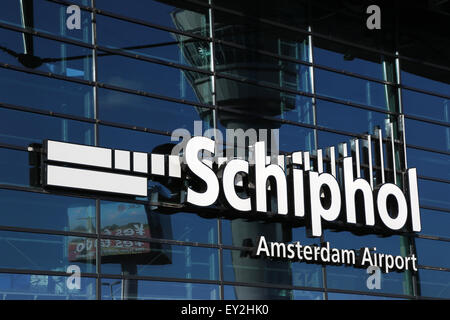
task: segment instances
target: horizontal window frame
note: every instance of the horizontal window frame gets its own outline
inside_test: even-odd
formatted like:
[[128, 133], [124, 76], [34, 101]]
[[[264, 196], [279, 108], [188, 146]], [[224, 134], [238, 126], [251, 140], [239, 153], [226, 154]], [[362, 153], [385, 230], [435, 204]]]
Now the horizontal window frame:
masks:
[[[69, 1], [59, 0], [46, 0], [46, 1], [67, 6], [72, 5], [77, 5], [81, 9], [92, 13], [99, 14], [127, 22], [149, 27], [157, 29], [164, 31], [171, 32], [190, 37], [193, 37], [202, 40], [209, 41], [212, 39], [209, 37], [205, 37], [191, 33], [156, 24], [143, 20], [129, 17], [105, 10], [83, 5]], [[208, 8], [209, 6], [201, 2], [190, 0], [183, 0], [189, 2], [193, 4]]]

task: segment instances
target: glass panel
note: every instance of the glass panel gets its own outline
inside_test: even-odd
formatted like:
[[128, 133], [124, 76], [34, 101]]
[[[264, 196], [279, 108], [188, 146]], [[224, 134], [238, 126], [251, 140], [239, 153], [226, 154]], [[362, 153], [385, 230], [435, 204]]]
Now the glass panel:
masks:
[[82, 273], [95, 273], [95, 263], [96, 249], [93, 245], [88, 248], [81, 245], [89, 240], [93, 243], [94, 239], [81, 238], [77, 237], [67, 237], [56, 235], [52, 235], [25, 233], [16, 232], [0, 231], [0, 255], [9, 258], [0, 260], [0, 268], [5, 268], [59, 271], [65, 272], [70, 265], [75, 265], [79, 267]]
[[315, 68], [315, 72], [316, 92], [321, 95], [353, 102], [379, 108], [386, 110], [397, 110], [397, 101], [394, 95], [395, 94], [394, 87], [377, 83], [340, 74]]
[[385, 57], [379, 54], [373, 52], [362, 50], [356, 47], [352, 47], [335, 42], [330, 41], [319, 38], [315, 38], [314, 45], [314, 63], [330, 67], [336, 69], [363, 75], [369, 77], [377, 78], [381, 80], [394, 81], [394, 75], [389, 73], [392, 67], [393, 59], [389, 57]]
[[99, 94], [98, 98], [100, 118], [103, 120], [140, 126], [147, 128], [169, 132], [179, 128], [187, 129], [192, 135], [194, 127], [194, 121], [198, 121], [212, 119], [212, 110], [210, 109], [197, 107], [156, 99], [104, 89], [99, 89]]
[[129, 52], [174, 63], [181, 64], [208, 70], [210, 67], [210, 43], [193, 38], [147, 27], [100, 15], [97, 15], [97, 32], [99, 45], [120, 49]]
[[0, 68], [0, 95], [3, 103], [51, 111], [59, 113], [91, 118], [93, 117], [93, 87], [65, 81], [57, 80], [46, 77]]
[[22, 33], [10, 31], [5, 29], [0, 29], [0, 37], [2, 41], [0, 45], [0, 61], [13, 65], [55, 74], [87, 80], [92, 80], [92, 57], [91, 50], [86, 48], [80, 47], [35, 36], [29, 36], [34, 45], [32, 53], [27, 53], [24, 49], [23, 44], [24, 42]]
[[306, 29], [307, 25], [307, 15], [308, 11], [307, 2], [302, 0], [294, 2], [287, 0], [282, 0], [274, 2], [269, 2], [263, 3], [257, 0], [238, 1], [236, 0], [215, 0], [213, 5], [233, 10], [244, 14], [248, 19], [252, 17], [259, 19], [265, 19], [284, 24], [289, 26]]
[[0, 148], [0, 183], [4, 184], [8, 184], [25, 186], [29, 186], [31, 183], [30, 171], [31, 167], [29, 164], [29, 153], [25, 151], [20, 151], [3, 148]]
[[446, 272], [430, 270], [425, 270], [421, 269], [419, 272], [419, 278], [420, 294], [421, 296], [430, 297], [449, 299], [450, 297], [450, 272]]
[[[242, 45], [251, 50], [260, 50], [304, 61], [309, 61], [309, 47], [307, 34], [278, 27], [258, 21], [252, 21], [248, 16], [251, 12], [243, 16], [239, 16], [215, 10], [215, 38], [240, 45]], [[230, 61], [235, 61], [235, 59], [231, 54], [236, 51], [227, 51], [227, 55], [219, 49], [217, 56], [218, 61], [223, 61], [222, 63]], [[298, 17], [299, 11], [294, 11], [291, 9], [292, 14]], [[269, 7], [267, 2], [259, 7]], [[240, 4], [245, 4], [246, 2], [239, 1]], [[289, 6], [295, 5], [292, 1]], [[277, 2], [276, 7], [279, 7]]]
[[[404, 60], [402, 60], [401, 63], [402, 70], [401, 77], [402, 84], [428, 91], [449, 96], [450, 86], [449, 71], [432, 67], [428, 65], [415, 63]], [[424, 46], [429, 50], [431, 46]], [[422, 46], [418, 51], [420, 52], [423, 48]], [[426, 112], [431, 110], [422, 110]], [[442, 55], [441, 51], [438, 56]], [[423, 56], [419, 58], [423, 60]]]
[[92, 300], [96, 299], [96, 278], [80, 278], [80, 289], [69, 289], [66, 283], [69, 277], [63, 276], [19, 274], [0, 274], [0, 299], [5, 300]]
[[439, 154], [420, 150], [412, 148], [407, 148], [407, 154], [408, 166], [411, 168], [416, 167], [419, 175], [431, 177], [441, 178], [450, 180], [450, 155]]
[[218, 280], [218, 254], [217, 249], [197, 247], [183, 246], [135, 241], [126, 241], [102, 239], [102, 272], [108, 274], [120, 274], [124, 272], [130, 275], [150, 276], [169, 278], [197, 279], [214, 280]]
[[20, 146], [27, 146], [33, 143], [41, 143], [45, 139], [49, 139], [58, 140], [76, 143], [92, 145], [94, 141], [94, 125], [89, 123], [82, 122], [35, 114], [26, 112], [4, 109], [0, 109], [0, 142]]
[[159, 146], [161, 146], [170, 143], [170, 136], [160, 135], [139, 131], [124, 129], [99, 125], [99, 142], [100, 146], [110, 148], [145, 152], [149, 153]]
[[323, 300], [323, 293], [314, 291], [292, 290], [288, 289], [268, 288], [256, 287], [234, 286], [228, 286], [224, 286], [224, 300], [255, 300], [259, 299], [268, 300]]
[[[146, 281], [142, 280], [130, 280], [108, 279], [102, 279], [102, 300], [123, 300], [128, 298], [123, 295], [122, 286], [133, 281], [137, 284], [137, 292], [133, 292], [133, 298], [135, 297], [140, 300], [216, 300], [220, 299], [220, 293], [219, 286], [215, 285], [191, 283]], [[132, 297], [128, 296], [129, 300]]]
[[325, 241], [330, 241], [330, 246], [337, 248], [358, 250], [363, 247], [374, 248], [375, 246], [377, 253], [384, 253], [394, 255], [402, 255], [407, 248], [404, 244], [403, 239], [404, 237], [399, 236], [379, 237], [375, 235], [371, 235], [359, 236], [346, 231], [340, 232], [328, 231], [328, 229], [325, 233]]
[[350, 136], [333, 133], [325, 131], [317, 130], [318, 142], [318, 148], [326, 148], [332, 146], [333, 146], [337, 147], [339, 143], [347, 143], [354, 137]]
[[111, 202], [101, 201], [101, 213], [102, 233], [106, 235], [112, 235], [152, 239], [150, 238], [168, 239], [180, 241], [184, 241], [204, 243], [217, 243], [217, 220], [213, 219], [205, 219], [201, 218], [195, 214], [189, 213], [162, 214], [152, 210], [150, 206], [128, 203]]
[[390, 297], [376, 296], [364, 295], [352, 294], [344, 293], [340, 293], [328, 292], [328, 300], [405, 300], [403, 299], [396, 298]]
[[278, 59], [270, 56], [257, 53], [253, 51], [240, 49], [220, 44], [216, 44], [217, 66], [215, 71], [230, 75], [259, 82], [277, 86], [281, 88], [292, 90], [307, 92], [311, 91], [310, 77], [309, 73], [310, 67], [305, 65], [295, 63], [285, 60]]
[[269, 223], [262, 221], [250, 221], [243, 219], [234, 219], [232, 220], [222, 219], [222, 243], [226, 245], [231, 245], [241, 247], [253, 246], [257, 246], [260, 236], [265, 236], [267, 241], [287, 242], [292, 241], [300, 241], [301, 244], [306, 243], [310, 244], [315, 243], [319, 243], [317, 239], [308, 238], [306, 235], [306, 231], [304, 227], [293, 228], [285, 226], [280, 223], [273, 222]]
[[205, 74], [183, 70], [120, 56], [110, 55], [104, 55], [100, 52], [98, 58], [98, 80], [105, 83], [133, 90], [143, 90], [152, 93], [169, 97], [188, 100], [207, 104], [211, 102], [211, 97], [210, 76]]
[[262, 258], [251, 258], [246, 251], [236, 250], [224, 250], [224, 280], [229, 281], [233, 281], [243, 283], [266, 283], [281, 285], [290, 285], [308, 287], [320, 287], [323, 285], [322, 276], [322, 266], [300, 262], [278, 261]]
[[351, 107], [317, 99], [317, 124], [321, 126], [327, 127], [332, 129], [345, 131], [358, 134], [361, 134], [365, 132], [373, 132], [374, 127], [378, 125], [381, 129], [385, 127], [385, 121], [389, 116], [386, 114]]
[[[435, 64], [442, 65], [448, 68], [450, 65], [448, 58], [450, 52], [449, 47], [445, 44], [449, 43], [450, 38], [448, 33], [440, 27], [448, 22], [448, 15], [450, 11], [447, 3], [439, 2], [430, 7], [418, 2], [413, 2], [407, 9], [407, 15], [405, 9], [407, 8], [402, 8], [401, 21], [398, 25], [398, 45], [400, 56], [405, 56], [412, 57], [418, 60], [418, 64], [422, 64], [424, 70], [430, 67], [423, 62], [430, 62]], [[417, 21], [423, 21], [419, 25]]]
[[326, 266], [327, 276], [327, 284], [329, 288], [336, 289], [340, 289], [370, 292], [380, 292], [387, 293], [406, 294], [404, 291], [404, 274], [395, 272], [385, 273], [381, 273], [381, 278], [380, 289], [369, 289], [367, 285], [367, 281], [370, 276], [365, 269], [358, 269], [353, 267], [341, 266]]
[[316, 33], [321, 34], [330, 38], [342, 40], [364, 46], [370, 48], [384, 50], [388, 52], [394, 52], [395, 44], [395, 33], [394, 26], [396, 26], [394, 12], [396, 12], [393, 2], [377, 2], [382, 13], [382, 27], [383, 37], [375, 30], [368, 30], [366, 26], [366, 20], [369, 16], [366, 11], [369, 4], [348, 5], [333, 1], [324, 2], [320, 1], [311, 1], [311, 14], [312, 30]]
[[419, 196], [420, 204], [423, 205], [430, 206], [447, 209], [450, 207], [450, 201], [449, 197], [450, 191], [450, 184], [420, 179], [418, 181]]
[[306, 151], [311, 151], [315, 149], [314, 136], [314, 129], [305, 128], [298, 126], [284, 124], [280, 129], [280, 145], [279, 149], [283, 152]]
[[418, 261], [420, 265], [437, 267], [450, 268], [450, 243], [445, 241], [431, 240], [418, 238], [416, 241], [416, 246]]
[[[313, 123], [313, 116], [311, 98], [262, 87], [247, 83], [217, 77], [217, 104], [224, 108], [219, 111], [219, 119], [223, 126], [234, 128], [242, 123], [241, 127], [246, 128], [251, 126], [256, 129], [266, 126], [267, 128], [274, 127], [267, 124], [267, 120], [257, 119], [252, 120], [254, 124], [250, 124], [249, 113], [253, 113], [262, 116], [266, 116], [292, 120], [298, 122], [309, 123]], [[232, 114], [226, 112], [225, 108], [234, 111], [246, 112], [248, 115]]]
[[72, 3], [75, 3], [80, 5], [89, 6], [91, 5], [91, 0], [71, 0]]
[[2, 208], [2, 213], [0, 216], [0, 225], [28, 228], [49, 229], [64, 231], [69, 230], [75, 232], [95, 233], [95, 227], [96, 223], [95, 216], [95, 201], [88, 199], [57, 196], [37, 193], [6, 190], [0, 190], [0, 205]]
[[[361, 291], [406, 294], [412, 294], [412, 280], [410, 272], [397, 272], [381, 273], [381, 280], [380, 289], [369, 289], [367, 285], [367, 280], [369, 276], [366, 269], [359, 269], [352, 266], [347, 266], [327, 266], [327, 283], [329, 288], [353, 290]], [[326, 230], [325, 233], [325, 241], [329, 241], [333, 248], [358, 250], [361, 248], [376, 248], [377, 253], [406, 256], [409, 254], [409, 246], [407, 238], [399, 236], [392, 236], [383, 238], [373, 235], [360, 236], [347, 232], [334, 232]]]
[[414, 115], [431, 119], [445, 122], [450, 123], [450, 100], [445, 98], [429, 95], [409, 90], [402, 89], [402, 97], [404, 109], [404, 114]]
[[423, 209], [422, 207], [421, 212], [421, 223], [422, 229], [421, 234], [450, 238], [450, 230], [448, 227], [450, 224], [450, 212], [445, 212]]
[[208, 36], [209, 28], [208, 8], [195, 5], [187, 1], [180, 2], [176, 3], [176, 7], [165, 4], [159, 1], [151, 0], [144, 2], [140, 0], [128, 0], [126, 7], [120, 2], [115, 2], [108, 0], [96, 0], [96, 7], [111, 12], [134, 19], [142, 20], [147, 22], [204, 36]]
[[[68, 38], [88, 43], [92, 43], [92, 33], [91, 12], [81, 10], [81, 30], [69, 30], [66, 25], [68, 15], [66, 12], [67, 6], [43, 0], [26, 1], [6, 0], [2, 0], [2, 9], [0, 13], [0, 21], [13, 24], [20, 27], [25, 27], [34, 30]], [[24, 42], [27, 52], [33, 52], [33, 44], [32, 37], [28, 36], [24, 36]]]
[[406, 133], [406, 141], [408, 144], [425, 147], [426, 148], [432, 148], [445, 151], [450, 151], [450, 127], [441, 126], [408, 119], [405, 119]]

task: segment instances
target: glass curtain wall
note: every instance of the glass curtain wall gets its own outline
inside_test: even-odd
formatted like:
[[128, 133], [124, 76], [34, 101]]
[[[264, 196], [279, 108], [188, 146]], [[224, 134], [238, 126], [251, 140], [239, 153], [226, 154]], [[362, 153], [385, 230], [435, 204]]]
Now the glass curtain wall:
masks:
[[[447, 52], [448, 36], [433, 29], [419, 30], [408, 28], [397, 2], [383, 3], [383, 30], [366, 31], [364, 5], [346, 3], [339, 9], [334, 1], [233, 1], [225, 0], [144, 1], [76, 0], [3, 0], [0, 14], [0, 254], [8, 258], [0, 261], [0, 293], [3, 299], [382, 299], [450, 298], [450, 263], [446, 257], [450, 249], [448, 227], [450, 182], [449, 63], [438, 52]], [[240, 153], [226, 133], [239, 129], [268, 141], [269, 148], [283, 154], [295, 151], [310, 151], [312, 168], [317, 168], [317, 150], [335, 146], [338, 165], [343, 158], [342, 145], [347, 142], [348, 152], [354, 154], [357, 139], [361, 147], [368, 135], [376, 142], [382, 132], [384, 168], [374, 161], [373, 173], [363, 160], [360, 175], [377, 185], [392, 181], [404, 190], [404, 170], [415, 166], [419, 174], [419, 189], [423, 230], [418, 236], [376, 236], [329, 229], [318, 239], [306, 237], [305, 225], [226, 218], [229, 213], [219, 206], [193, 209], [182, 205], [184, 184], [166, 179], [150, 179], [148, 198], [127, 198], [43, 189], [39, 182], [38, 149], [44, 139], [143, 152], [169, 153], [182, 137], [209, 134], [216, 128], [224, 139], [218, 140], [218, 150]], [[340, 248], [376, 247], [378, 251], [404, 256], [416, 252], [419, 260], [419, 273], [383, 273], [381, 289], [367, 289], [367, 270], [349, 267], [254, 259], [249, 252], [261, 234], [269, 241], [299, 241], [304, 244], [318, 244], [327, 241]], [[71, 3], [80, 7], [80, 29], [68, 29], [68, 8]], [[424, 8], [435, 20], [449, 12], [445, 6]], [[82, 274], [79, 288], [69, 285], [74, 265]], [[276, 199], [269, 199], [270, 208], [276, 209]], [[395, 148], [388, 149], [392, 138]]]

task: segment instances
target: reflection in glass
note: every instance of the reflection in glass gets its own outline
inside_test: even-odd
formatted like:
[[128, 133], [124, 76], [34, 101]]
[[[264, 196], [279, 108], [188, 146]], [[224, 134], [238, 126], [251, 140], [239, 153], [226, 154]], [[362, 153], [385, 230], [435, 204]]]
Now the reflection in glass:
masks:
[[0, 254], [8, 258], [0, 261], [0, 268], [28, 269], [46, 271], [59, 271], [66, 272], [68, 266], [75, 264], [79, 267], [82, 273], [95, 273], [95, 238], [68, 237], [56, 235], [38, 234], [18, 232], [0, 231]]
[[95, 233], [95, 201], [90, 199], [67, 197], [28, 192], [8, 190], [0, 190], [0, 207], [2, 207], [2, 213], [0, 216], [0, 225], [6, 226], [57, 230], [64, 231], [69, 229], [74, 232]]
[[329, 288], [371, 292], [373, 291], [387, 293], [405, 294], [404, 289], [404, 282], [403, 280], [404, 274], [395, 272], [385, 273], [381, 273], [381, 280], [380, 289], [369, 289], [367, 286], [367, 280], [370, 275], [368, 274], [366, 269], [358, 269], [353, 267], [341, 266], [337, 267], [335, 266], [326, 266], [327, 276], [327, 284]]
[[[164, 282], [139, 280], [137, 284], [138, 289], [137, 300], [179, 300], [218, 300], [220, 297], [220, 291], [217, 285], [191, 283], [175, 282]], [[123, 295], [122, 286], [126, 280], [110, 279], [102, 279], [102, 300], [122, 300], [128, 298]]]
[[418, 261], [419, 265], [430, 266], [437, 267], [450, 268], [450, 243], [446, 241], [442, 241], [425, 239], [418, 238], [416, 241], [416, 248], [418, 257]]
[[212, 110], [207, 108], [203, 108], [157, 99], [105, 89], [98, 89], [99, 118], [103, 120], [132, 125], [168, 132], [181, 128], [186, 129], [193, 134], [194, 131], [194, 121], [200, 121], [204, 118], [212, 118]]
[[[215, 24], [214, 32], [215, 38], [243, 46], [251, 50], [259, 50], [303, 61], [309, 61], [309, 46], [307, 34], [279, 27], [259, 21], [255, 21], [248, 17], [256, 12], [253, 8], [244, 16], [236, 15], [217, 10], [214, 13]], [[261, 8], [263, 11], [258, 11], [259, 14], [266, 10], [272, 14], [281, 8], [280, 3], [274, 3], [274, 8], [270, 3], [266, 2]], [[228, 54], [224, 57], [220, 57], [221, 51], [219, 51], [218, 61], [235, 61], [233, 55]], [[290, 7], [289, 12], [294, 15], [296, 20], [307, 11], [301, 9], [294, 12]], [[248, 1], [245, 2], [239, 1], [237, 5], [247, 5]], [[286, 16], [284, 16], [282, 21], [286, 22]], [[296, 4], [290, 2], [289, 7]], [[238, 51], [234, 49], [236, 55]]]
[[30, 171], [31, 167], [29, 164], [29, 157], [28, 152], [24, 151], [20, 151], [2, 148], [0, 148], [0, 182], [4, 184], [25, 186], [29, 186], [33, 183], [30, 178]]
[[[119, 49], [127, 52], [178, 64], [187, 65], [201, 69], [210, 69], [210, 44], [205, 41], [148, 27], [101, 15], [97, 15], [97, 30], [98, 42], [100, 45], [115, 49]], [[195, 59], [191, 60], [192, 54], [189, 52], [194, 52]], [[134, 37], [129, 37], [131, 33]]]
[[425, 206], [429, 206], [433, 207], [446, 209], [450, 208], [450, 200], [448, 196], [450, 193], [450, 184], [442, 182], [432, 181], [423, 179], [419, 179], [418, 182], [419, 196], [420, 204]]
[[421, 269], [419, 273], [418, 283], [421, 296], [439, 298], [450, 299], [450, 272], [442, 271], [427, 270]]
[[280, 299], [280, 297], [283, 299], [288, 298], [291, 300], [323, 300], [323, 293], [314, 291], [293, 290], [290, 293], [290, 290], [285, 290], [285, 295], [278, 296], [280, 289], [274, 288], [254, 287], [234, 286], [224, 286], [224, 300], [251, 300], [252, 296], [249, 294], [245, 295], [243, 298], [239, 298], [237, 292], [243, 291], [254, 292], [256, 297], [270, 297], [270, 299]]
[[57, 113], [74, 115], [89, 118], [93, 118], [94, 114], [94, 108], [93, 87], [72, 82], [57, 80], [43, 76], [36, 75], [0, 68], [0, 94], [2, 103], [31, 108], [56, 112]]
[[[224, 250], [224, 280], [237, 282], [261, 284], [266, 283], [282, 285], [290, 285], [306, 287], [320, 287], [323, 285], [322, 274], [322, 266], [315, 264], [309, 264], [302, 262], [297, 262], [277, 261], [265, 258], [256, 258], [251, 256], [247, 250]], [[274, 294], [274, 297], [264, 296], [259, 297], [264, 298], [290, 299], [291, 293], [284, 290], [275, 291], [266, 293]], [[241, 299], [248, 297], [251, 293], [253, 299], [257, 299], [259, 291], [257, 289], [247, 289], [237, 293], [238, 298]], [[249, 239], [255, 239], [255, 237]]]
[[407, 143], [413, 145], [418, 146], [445, 151], [450, 151], [450, 127], [432, 124], [414, 120], [407, 119], [405, 120], [406, 134], [406, 139]]
[[450, 99], [421, 93], [409, 90], [402, 89], [402, 97], [404, 108], [404, 113], [406, 114], [419, 116], [434, 120], [450, 123]]
[[[185, 246], [172, 245], [156, 242], [138, 241], [122, 241], [104, 238], [101, 246], [108, 247], [107, 256], [102, 257], [102, 272], [109, 274], [121, 274], [170, 278], [189, 279], [218, 280], [217, 249], [209, 248]], [[130, 288], [130, 295], [136, 295], [136, 283], [129, 283], [134, 289]], [[141, 247], [139, 251], [134, 250], [137, 247]]]
[[[0, 29], [0, 61], [14, 65], [44, 72], [49, 72], [60, 75], [87, 80], [92, 80], [92, 57], [91, 50], [83, 47], [80, 47], [39, 37], [11, 31], [4, 29]], [[24, 38], [33, 43], [32, 48], [26, 46], [28, 42], [24, 42]]]
[[394, 87], [370, 81], [344, 75], [316, 68], [315, 70], [316, 92], [321, 95], [370, 106], [393, 111], [397, 109], [397, 101], [395, 98], [395, 92]]
[[28, 146], [33, 143], [41, 143], [45, 139], [49, 139], [91, 145], [94, 143], [94, 125], [90, 123], [59, 118], [55, 117], [39, 115], [37, 114], [0, 108], [0, 142], [20, 146]]
[[423, 176], [439, 178], [448, 179], [450, 180], [450, 155], [443, 154], [424, 151], [413, 148], [407, 148], [408, 163], [409, 167], [418, 168], [418, 174]]
[[210, 77], [205, 74], [191, 71], [187, 71], [167, 66], [116, 55], [111, 55], [100, 52], [98, 56], [98, 80], [108, 84], [133, 90], [144, 91], [155, 94], [180, 99], [184, 99], [207, 104], [211, 102], [211, 90]]
[[321, 126], [327, 127], [332, 129], [345, 131], [357, 134], [360, 134], [366, 132], [373, 133], [374, 127], [377, 126], [384, 128], [386, 119], [388, 119], [388, 115], [380, 112], [376, 112], [360, 109], [323, 100], [317, 99], [317, 124]]
[[100, 133], [99, 136], [99, 145], [103, 147], [144, 152], [150, 152], [159, 145], [170, 143], [170, 136], [154, 134], [146, 132], [131, 130], [100, 125], [99, 128]]
[[43, 275], [23, 274], [0, 274], [0, 299], [5, 300], [91, 300], [96, 299], [96, 282], [95, 278], [90, 278], [80, 277], [80, 289], [69, 289], [66, 284], [68, 277], [64, 276]]
[[318, 37], [314, 41], [314, 62], [319, 65], [323, 65], [335, 69], [363, 75], [368, 77], [377, 78], [380, 80], [385, 80], [386, 67], [387, 65], [384, 60], [389, 61], [389, 64], [392, 64], [392, 58], [380, 55], [370, 51], [362, 50], [356, 47], [352, 47], [336, 42], [329, 41]]
[[221, 44], [216, 44], [217, 65], [216, 70], [221, 73], [244, 79], [249, 79], [261, 83], [276, 86], [285, 89], [306, 92], [310, 92], [311, 88], [309, 70], [309, 66], [299, 64], [285, 60], [278, 59], [270, 56]]
[[217, 243], [217, 221], [214, 219], [202, 219], [196, 214], [180, 212], [168, 215], [153, 209], [154, 206], [120, 202], [113, 202], [101, 201], [101, 224], [102, 234], [107, 235], [112, 235], [151, 239], [165, 239], [181, 241], [205, 243]]
[[173, 7], [174, 1], [163, 1], [149, 0], [145, 1], [137, 0], [129, 0], [125, 7], [122, 2], [118, 2], [107, 0], [96, 0], [96, 7], [111, 12], [134, 19], [138, 19], [149, 23], [171, 28], [201, 36], [208, 36], [209, 30], [208, 10], [206, 7], [198, 6], [186, 1], [178, 1]]
[[281, 0], [274, 2], [267, 2], [263, 3], [258, 0], [249, 0], [245, 1], [233, 0], [215, 0], [214, 4], [217, 6], [233, 10], [239, 12], [244, 12], [246, 17], [250, 20], [251, 18], [264, 19], [280, 23], [298, 28], [306, 29], [307, 25], [307, 14], [308, 12], [307, 1], [299, 0], [294, 2], [287, 0]]
[[450, 230], [448, 227], [450, 224], [450, 213], [448, 212], [424, 209], [422, 207], [421, 211], [421, 219], [422, 229], [421, 233], [424, 235], [439, 236], [439, 237], [450, 238]]
[[[410, 254], [410, 247], [408, 238], [403, 236], [397, 236], [381, 237], [371, 234], [363, 236], [353, 234], [349, 232], [335, 232], [327, 230], [325, 234], [325, 240], [333, 244], [333, 247], [357, 250], [361, 248], [376, 248], [377, 253], [382, 253], [394, 255], [406, 256]], [[363, 291], [371, 291], [367, 286], [367, 282], [368, 276], [366, 268], [358, 269], [351, 266], [326, 266], [328, 283], [329, 288]], [[409, 295], [413, 295], [413, 282], [412, 273], [409, 269], [408, 271], [399, 272], [381, 273], [381, 288], [376, 290], [380, 292], [395, 293]]]
[[[440, 69], [424, 64], [420, 64], [401, 59], [401, 69], [402, 67], [401, 78], [402, 84], [430, 92], [449, 96], [450, 85], [449, 74], [447, 70]], [[440, 51], [438, 56], [445, 56]], [[421, 50], [426, 47], [420, 46], [420, 50]], [[430, 46], [426, 46], [427, 49], [430, 50]]]
[[405, 300], [403, 299], [395, 298], [391, 297], [387, 297], [370, 295], [363, 295], [346, 293], [342, 293], [328, 292], [328, 300]]
[[[50, 1], [40, 0], [23, 0], [19, 1], [13, 0], [2, 0], [2, 9], [0, 12], [0, 21], [12, 24], [19, 27], [51, 34], [53, 35], [60, 36], [87, 43], [92, 43], [92, 34], [91, 13], [88, 11], [81, 10], [81, 30], [76, 30], [76, 32], [71, 32], [66, 28], [67, 15], [66, 13], [67, 5], [59, 4]], [[29, 58], [33, 58], [33, 51], [34, 45], [31, 33], [23, 33], [23, 37], [27, 53]]]
[[[219, 116], [222, 124], [229, 128], [235, 128], [237, 119], [245, 116], [234, 113], [239, 112], [254, 113], [263, 116], [275, 117], [305, 123], [312, 124], [314, 120], [313, 115], [311, 98], [267, 88], [261, 87], [251, 84], [218, 77], [217, 82], [218, 93], [217, 94], [217, 103], [224, 109], [219, 111]], [[250, 120], [247, 114], [246, 126], [253, 128], [278, 128], [281, 124], [253, 117]], [[227, 111], [227, 110], [235, 111], [233, 113]]]

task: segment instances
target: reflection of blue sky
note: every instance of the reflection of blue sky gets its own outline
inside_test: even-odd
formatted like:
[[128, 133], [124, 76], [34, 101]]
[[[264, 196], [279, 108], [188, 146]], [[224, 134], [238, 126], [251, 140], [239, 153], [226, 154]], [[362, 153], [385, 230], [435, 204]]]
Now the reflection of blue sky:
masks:
[[383, 72], [381, 62], [377, 63], [366, 60], [363, 60], [356, 57], [350, 60], [349, 59], [345, 60], [343, 53], [339, 53], [328, 50], [322, 49], [316, 46], [314, 48], [314, 62], [320, 65], [326, 65], [338, 70], [343, 70], [376, 78], [383, 80]]
[[[219, 286], [206, 284], [184, 283], [148, 281], [142, 281], [144, 280], [138, 282], [138, 299], [177, 300], [177, 299], [190, 300], [216, 300], [220, 298], [219, 290]], [[108, 300], [119, 300], [122, 298], [121, 293], [121, 289], [122, 281], [114, 279], [102, 279], [102, 298]]]
[[328, 292], [328, 299], [331, 300], [404, 300], [404, 299], [388, 297], [378, 296], [361, 295], [353, 294], [340, 293]]

